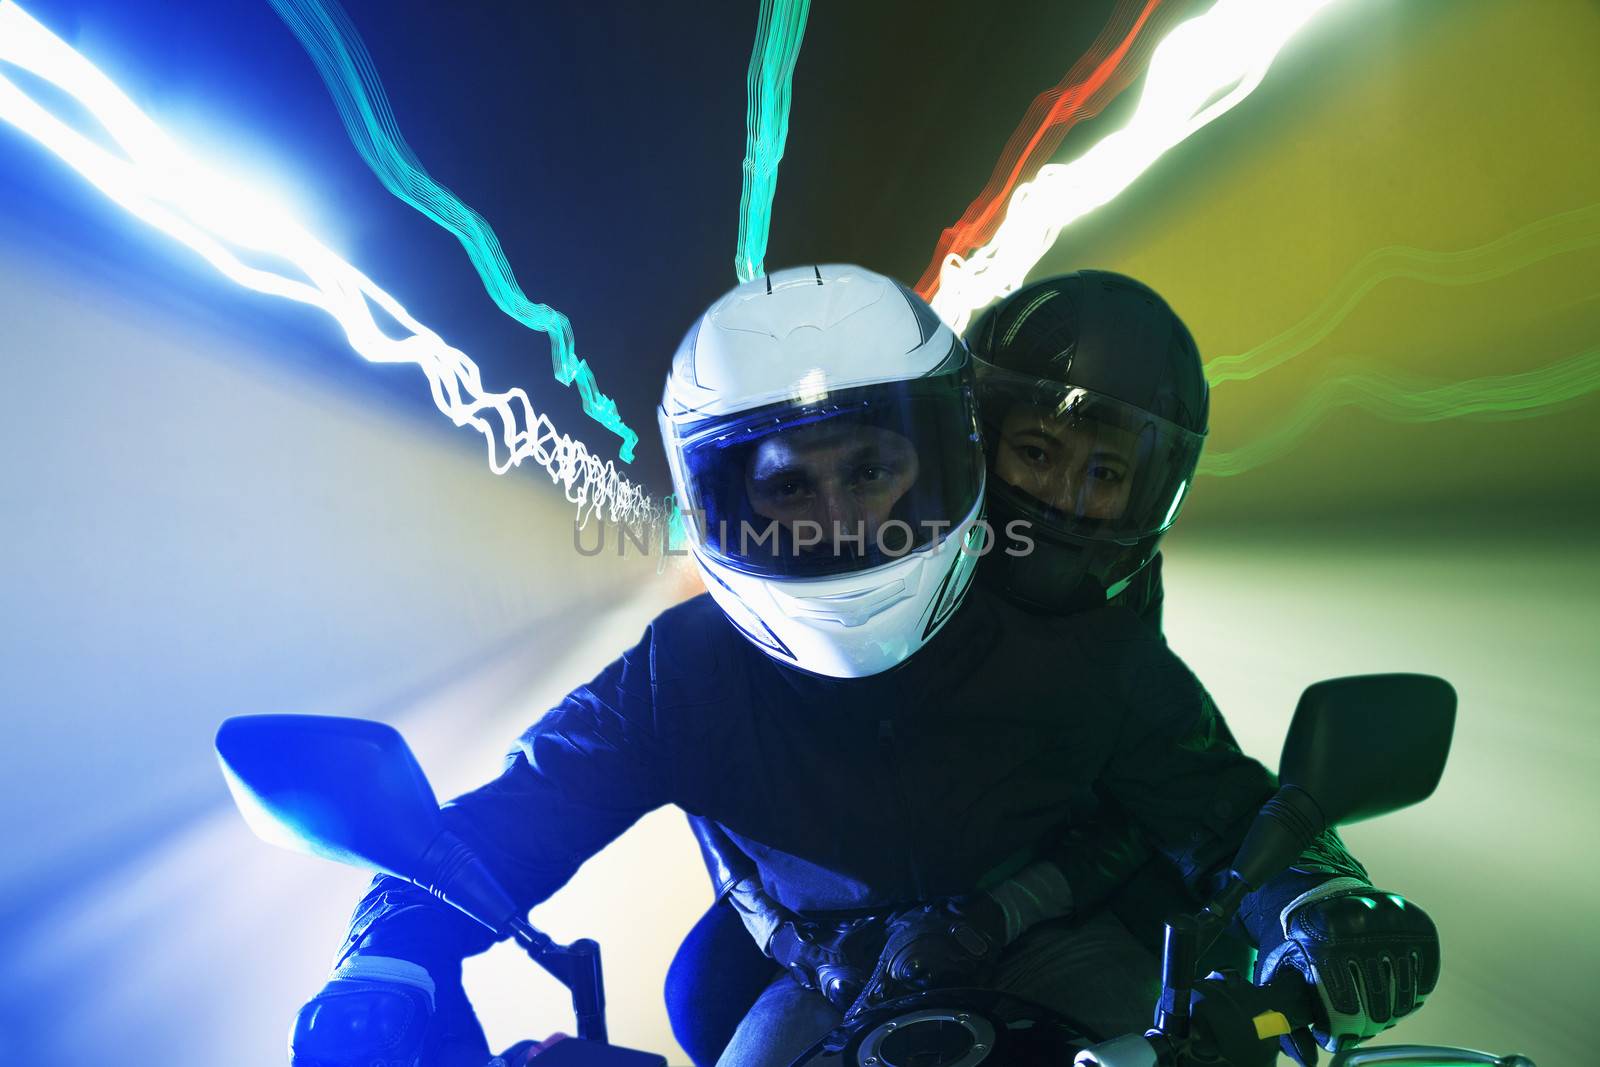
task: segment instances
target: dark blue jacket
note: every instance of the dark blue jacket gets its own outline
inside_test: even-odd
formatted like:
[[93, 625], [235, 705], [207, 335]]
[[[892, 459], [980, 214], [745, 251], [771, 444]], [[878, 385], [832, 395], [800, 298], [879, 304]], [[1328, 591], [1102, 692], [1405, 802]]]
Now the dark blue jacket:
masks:
[[[719, 822], [757, 864], [767, 891], [791, 909], [810, 913], [869, 909], [969, 892], [1006, 875], [1059, 841], [1059, 826], [1084, 821], [1103, 804], [1115, 804], [1196, 887], [1230, 859], [1256, 809], [1275, 787], [1271, 774], [1236, 748], [1208, 694], [1156, 632], [1117, 606], [1064, 618], [1029, 617], [976, 586], [961, 610], [924, 650], [897, 669], [866, 680], [825, 680], [780, 666], [741, 636], [706, 595], [660, 614], [637, 646], [565, 699], [522, 736], [499, 778], [445, 806], [446, 823], [474, 846], [520, 902], [530, 908], [559, 889], [579, 867], [648, 811], [668, 803]], [[474, 924], [402, 881], [380, 877], [359, 906], [345, 949], [402, 956], [435, 970], [486, 947], [490, 938]], [[1309, 859], [1308, 874], [1364, 873], [1333, 839]]]

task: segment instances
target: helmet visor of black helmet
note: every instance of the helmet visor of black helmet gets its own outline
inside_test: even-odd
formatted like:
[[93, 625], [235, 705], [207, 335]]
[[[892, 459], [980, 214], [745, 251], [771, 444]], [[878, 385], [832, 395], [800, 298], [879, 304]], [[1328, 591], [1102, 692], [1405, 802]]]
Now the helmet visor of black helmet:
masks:
[[963, 371], [914, 380], [859, 387], [708, 421], [693, 428], [680, 445], [686, 516], [707, 552], [737, 570], [768, 577], [823, 577], [878, 566], [939, 542], [972, 512], [981, 491], [984, 468], [970, 376]]
[[1130, 543], [1166, 530], [1175, 521], [1195, 470], [1205, 437], [1122, 401], [1065, 383], [1013, 372], [975, 361], [982, 422], [991, 477], [1014, 488], [1032, 506], [1030, 518], [1049, 529], [1088, 540]]

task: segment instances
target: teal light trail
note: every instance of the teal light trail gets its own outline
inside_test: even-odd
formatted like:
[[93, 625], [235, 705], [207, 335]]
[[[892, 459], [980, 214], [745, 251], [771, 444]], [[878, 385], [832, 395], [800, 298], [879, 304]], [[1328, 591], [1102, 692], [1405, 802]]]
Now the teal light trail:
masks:
[[1357, 407], [1394, 422], [1422, 423], [1470, 417], [1494, 420], [1509, 420], [1536, 417], [1600, 389], [1600, 347], [1535, 371], [1441, 383], [1385, 371], [1364, 371], [1333, 376], [1317, 384], [1278, 430], [1234, 450], [1201, 456], [1200, 474], [1230, 477], [1250, 470], [1288, 453], [1305, 434], [1333, 410], [1343, 407]]
[[1383, 247], [1370, 253], [1354, 266], [1313, 312], [1297, 324], [1245, 352], [1217, 357], [1205, 364], [1206, 376], [1211, 385], [1252, 379], [1300, 355], [1328, 337], [1366, 295], [1383, 282], [1401, 278], [1441, 286], [1469, 285], [1499, 278], [1560, 254], [1600, 246], [1600, 203], [1541, 219], [1485, 244], [1456, 252], [1437, 252], [1402, 246]]
[[762, 0], [755, 42], [747, 77], [747, 135], [735, 267], [741, 283], [763, 275], [779, 164], [782, 158], [788, 130], [793, 76], [809, 11], [810, 0]]
[[[584, 519], [594, 516], [632, 522], [648, 520], [654, 504], [641, 488], [618, 474], [612, 461], [601, 462], [582, 442], [558, 431], [547, 415], [535, 409], [525, 389], [494, 391], [484, 387], [477, 364], [412, 315], [400, 301], [316, 238], [280, 203], [239, 177], [204, 165], [148, 117], [104, 73], [9, 0], [0, 0], [0, 120], [36, 141], [125, 210], [194, 251], [227, 279], [251, 290], [319, 308], [337, 322], [350, 346], [370, 363], [413, 365], [425, 374], [434, 405], [456, 425], [477, 430], [485, 440], [491, 469], [501, 474], [531, 458], [561, 487]], [[13, 81], [13, 69], [28, 76]]]
[[554, 375], [561, 384], [577, 386], [585, 413], [621, 439], [619, 458], [631, 462], [639, 436], [621, 420], [615, 402], [599, 391], [592, 369], [576, 355], [571, 322], [560, 312], [530, 299], [521, 290], [495, 233], [484, 218], [439, 183], [423, 167], [402, 136], [372, 60], [354, 26], [334, 0], [268, 0], [305, 48], [330, 92], [347, 132], [358, 152], [390, 192], [453, 234], [462, 244], [493, 300], [507, 315], [550, 338]]

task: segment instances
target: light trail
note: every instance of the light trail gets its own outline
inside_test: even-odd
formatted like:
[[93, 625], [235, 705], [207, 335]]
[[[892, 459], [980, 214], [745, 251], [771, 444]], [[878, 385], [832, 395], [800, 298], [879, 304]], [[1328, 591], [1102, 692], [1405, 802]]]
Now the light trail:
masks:
[[1020, 181], [1030, 178], [1049, 160], [1075, 125], [1096, 115], [1131, 84], [1145, 68], [1157, 43], [1191, 5], [1187, 0], [1119, 0], [1110, 17], [1089, 49], [1074, 63], [1060, 83], [1036, 97], [1006, 143], [985, 186], [956, 223], [942, 232], [932, 259], [914, 288], [926, 300], [938, 289], [940, 269], [951, 253], [967, 253], [992, 239], [1000, 223], [1006, 201]]
[[1178, 26], [1161, 41], [1152, 57], [1138, 107], [1126, 127], [1106, 136], [1071, 163], [1044, 166], [1033, 181], [1018, 186], [1008, 202], [1005, 217], [991, 241], [966, 258], [952, 254], [942, 264], [933, 306], [958, 333], [964, 331], [974, 312], [1017, 288], [1068, 224], [1121, 193], [1167, 151], [1244, 100], [1258, 87], [1281, 48], [1307, 21], [1336, 0], [1219, 0], [1209, 11]]
[[349, 18], [334, 0], [268, 0], [311, 57], [334, 102], [354, 147], [390, 192], [451, 233], [462, 244], [491, 298], [507, 316], [549, 337], [554, 375], [561, 384], [577, 386], [585, 413], [621, 439], [619, 458], [631, 462], [639, 436], [622, 421], [614, 401], [600, 392], [592, 368], [576, 356], [573, 330], [566, 316], [525, 296], [496, 235], [486, 220], [428, 173], [403, 137], [369, 53]]
[[745, 282], [763, 275], [778, 171], [786, 142], [792, 93], [792, 78], [805, 30], [811, 0], [762, 0], [756, 36], [747, 75], [747, 133], [735, 265], [738, 280]]
[[1471, 285], [1500, 278], [1560, 254], [1600, 246], [1600, 203], [1540, 219], [1485, 244], [1459, 251], [1439, 252], [1397, 245], [1375, 250], [1358, 262], [1307, 317], [1288, 329], [1242, 353], [1219, 356], [1207, 362], [1205, 369], [1209, 384], [1250, 380], [1292, 359], [1326, 339], [1368, 293], [1387, 280], [1406, 279], [1439, 286]]
[[1600, 351], [1599, 347], [1544, 368], [1526, 372], [1441, 383], [1387, 371], [1369, 370], [1332, 376], [1316, 384], [1278, 429], [1248, 444], [1228, 451], [1203, 454], [1199, 466], [1199, 474], [1225, 477], [1241, 474], [1286, 454], [1329, 413], [1341, 407], [1356, 407], [1393, 422], [1423, 423], [1462, 418], [1510, 420], [1536, 417], [1579, 400], [1600, 389]]
[[[646, 522], [653, 512], [649, 496], [576, 440], [558, 432], [520, 388], [498, 393], [484, 388], [474, 362], [412, 317], [395, 298], [312, 236], [283, 206], [236, 178], [204, 166], [173, 140], [97, 68], [9, 0], [0, 0], [0, 59], [57, 88], [98, 122], [117, 149], [105, 147], [39, 102], [0, 69], [0, 117], [39, 142], [126, 210], [190, 247], [226, 277], [244, 287], [321, 308], [339, 323], [352, 347], [370, 362], [413, 364], [425, 372], [436, 407], [458, 426], [470, 426], [485, 437], [491, 469], [500, 474], [532, 457], [586, 517], [596, 514], [619, 521]], [[407, 332], [407, 337], [390, 338], [374, 319], [374, 306]], [[44, 95], [59, 107], [56, 93]]]

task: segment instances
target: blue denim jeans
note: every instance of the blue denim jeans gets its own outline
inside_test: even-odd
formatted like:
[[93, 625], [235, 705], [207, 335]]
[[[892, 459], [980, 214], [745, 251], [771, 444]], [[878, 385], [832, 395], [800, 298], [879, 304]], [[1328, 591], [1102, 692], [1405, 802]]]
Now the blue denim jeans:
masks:
[[[1062, 1013], [1100, 1039], [1149, 1027], [1160, 986], [1158, 960], [1107, 910], [1075, 926], [1053, 921], [1034, 927], [1005, 950], [990, 986]], [[785, 1067], [842, 1022], [841, 1014], [818, 994], [802, 988], [785, 974], [772, 981], [740, 1023], [717, 1067]]]

